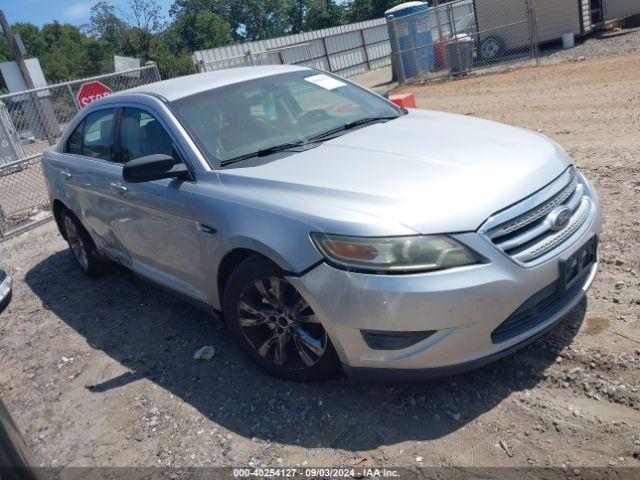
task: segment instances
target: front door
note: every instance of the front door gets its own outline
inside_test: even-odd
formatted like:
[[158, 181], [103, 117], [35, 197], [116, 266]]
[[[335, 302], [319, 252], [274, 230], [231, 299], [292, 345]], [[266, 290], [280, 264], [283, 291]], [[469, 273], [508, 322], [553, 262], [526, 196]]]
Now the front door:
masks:
[[605, 20], [613, 20], [632, 15], [640, 14], [640, 0], [604, 0], [604, 8]]
[[[160, 180], [142, 183], [126, 183], [120, 175], [112, 195], [116, 208], [111, 217], [111, 230], [123, 245], [130, 258], [130, 268], [155, 281], [196, 299], [206, 301], [207, 295], [198, 241], [198, 224], [194, 218], [190, 190], [194, 186], [189, 182], [173, 179]], [[174, 142], [161, 122], [149, 112], [143, 109], [124, 107], [121, 115], [118, 155], [120, 162], [124, 163], [146, 155], [161, 154], [180, 156]]]

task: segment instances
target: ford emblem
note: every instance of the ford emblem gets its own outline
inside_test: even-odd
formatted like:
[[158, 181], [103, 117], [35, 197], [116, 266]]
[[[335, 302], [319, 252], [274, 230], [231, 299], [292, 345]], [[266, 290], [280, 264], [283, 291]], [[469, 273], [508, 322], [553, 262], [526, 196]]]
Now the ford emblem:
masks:
[[561, 230], [566, 227], [569, 222], [571, 218], [572, 213], [571, 209], [565, 206], [562, 206], [555, 209], [547, 215], [547, 220], [551, 229], [557, 231]]

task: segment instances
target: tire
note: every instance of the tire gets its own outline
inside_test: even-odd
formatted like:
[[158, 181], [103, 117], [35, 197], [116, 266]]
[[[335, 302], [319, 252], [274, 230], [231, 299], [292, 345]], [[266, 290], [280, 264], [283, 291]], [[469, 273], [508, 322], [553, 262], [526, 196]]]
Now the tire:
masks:
[[103, 275], [110, 270], [111, 264], [99, 255], [94, 243], [89, 234], [72, 212], [68, 210], [63, 210], [61, 214], [61, 224], [64, 229], [66, 239], [72, 254], [77, 263], [84, 274], [90, 277], [98, 277]]
[[293, 286], [286, 280], [283, 272], [269, 260], [259, 257], [252, 257], [239, 264], [229, 278], [224, 292], [223, 307], [225, 322], [243, 350], [255, 363], [270, 374], [283, 379], [301, 382], [322, 380], [333, 376], [339, 368], [340, 362], [333, 346], [324, 328], [311, 308]]
[[496, 37], [489, 37], [482, 41], [479, 46], [478, 53], [481, 58], [486, 61], [492, 61], [497, 59], [504, 54], [505, 50], [504, 42], [500, 39]]

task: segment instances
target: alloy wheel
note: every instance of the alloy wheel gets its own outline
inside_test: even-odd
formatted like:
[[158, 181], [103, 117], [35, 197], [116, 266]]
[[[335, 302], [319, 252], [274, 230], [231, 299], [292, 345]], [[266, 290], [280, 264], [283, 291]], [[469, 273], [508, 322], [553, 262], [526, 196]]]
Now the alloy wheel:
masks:
[[290, 370], [299, 370], [312, 367], [318, 363], [324, 354], [327, 346], [327, 335], [312, 309], [293, 286], [283, 278], [271, 276], [256, 279], [241, 291], [237, 307], [238, 320], [242, 333], [256, 352], [266, 360], [278, 367]]
[[88, 258], [86, 249], [84, 244], [82, 241], [75, 223], [71, 217], [67, 215], [65, 218], [64, 223], [68, 242], [71, 250], [74, 256], [83, 269], [88, 269]]

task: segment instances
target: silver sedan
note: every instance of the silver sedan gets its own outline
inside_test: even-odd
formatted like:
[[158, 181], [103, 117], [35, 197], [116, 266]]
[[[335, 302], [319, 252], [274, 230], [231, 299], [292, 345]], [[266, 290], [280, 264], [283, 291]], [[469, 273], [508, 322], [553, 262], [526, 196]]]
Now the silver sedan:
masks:
[[115, 262], [172, 290], [208, 310], [218, 312], [243, 349], [258, 364], [276, 376], [301, 381], [325, 378], [342, 366], [347, 373], [362, 378], [403, 379], [443, 375], [477, 367], [515, 351], [547, 331], [583, 298], [597, 271], [597, 242], [601, 227], [597, 193], [558, 145], [538, 133], [475, 118], [431, 111], [401, 109], [376, 94], [330, 74], [293, 66], [270, 66], [226, 70], [163, 81], [116, 94], [90, 104], [73, 121], [57, 146], [44, 153], [43, 168], [58, 225], [82, 271], [99, 276]]

